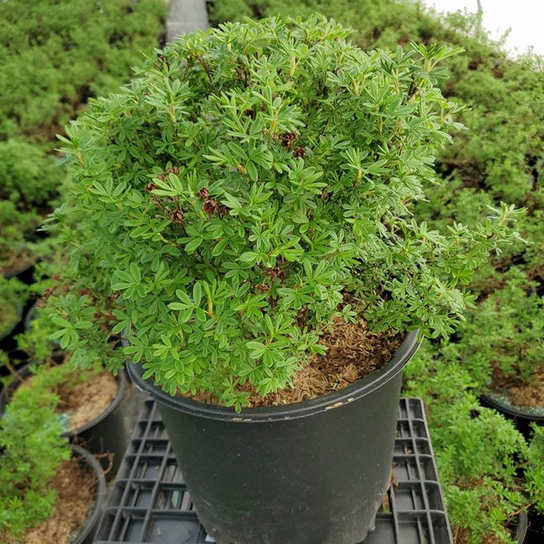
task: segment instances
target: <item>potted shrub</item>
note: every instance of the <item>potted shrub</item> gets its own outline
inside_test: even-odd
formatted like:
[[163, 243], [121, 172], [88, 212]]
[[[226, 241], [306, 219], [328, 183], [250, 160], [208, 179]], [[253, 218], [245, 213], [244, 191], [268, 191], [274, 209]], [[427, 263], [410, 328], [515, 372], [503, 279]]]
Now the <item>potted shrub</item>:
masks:
[[[450, 48], [434, 46], [365, 53], [347, 41], [348, 32], [336, 23], [317, 16], [306, 21], [276, 18], [225, 25], [214, 31], [185, 36], [150, 59], [138, 78], [116, 95], [94, 101], [88, 112], [67, 129], [68, 138], [62, 138], [74, 174], [67, 204], [56, 212], [59, 231], [69, 245], [80, 276], [74, 290], [84, 287], [97, 299], [114, 300], [115, 333], [123, 334], [134, 380], [158, 400], [167, 431], [203, 525], [219, 543], [319, 543], [351, 544], [362, 541], [370, 529], [389, 481], [402, 369], [417, 347], [417, 335], [433, 336], [450, 334], [471, 296], [461, 288], [505, 234], [513, 211], [504, 206], [474, 229], [455, 224], [445, 237], [414, 221], [411, 210], [434, 179], [433, 162], [436, 151], [448, 143], [457, 107], [442, 96], [435, 83], [446, 76], [438, 61], [456, 53]], [[65, 298], [58, 334], [82, 365], [89, 329], [71, 308], [78, 300]]]
[[543, 433], [536, 427], [530, 447], [520, 432], [501, 414], [480, 405], [475, 389], [475, 381], [468, 369], [460, 363], [454, 344], [445, 342], [441, 347], [426, 341], [406, 370], [405, 394], [425, 399], [428, 420], [455, 542], [459, 544], [501, 543], [522, 542], [528, 529], [528, 512], [534, 511], [534, 515], [544, 511], [544, 496]]
[[99, 518], [105, 487], [101, 469], [95, 459], [84, 450], [76, 446], [70, 448], [65, 438], [61, 438], [62, 427], [55, 410], [58, 398], [49, 391], [47, 385], [37, 380], [33, 388], [21, 388], [14, 395], [12, 402], [0, 423], [0, 526], [0, 542], [7, 544], [29, 544], [46, 542], [50, 544], [90, 544]]
[[528, 436], [530, 432], [530, 421], [544, 423], [544, 363], [541, 356], [544, 346], [544, 302], [537, 289], [537, 283], [529, 280], [526, 273], [516, 266], [503, 275], [503, 285], [487, 296], [470, 314], [467, 320], [458, 331], [459, 337], [456, 350], [460, 359], [480, 386], [483, 401], [488, 405], [515, 419], [519, 429]]
[[[0, 413], [4, 411], [9, 404], [15, 392], [22, 386], [33, 389], [36, 380], [40, 387], [47, 387], [49, 391], [57, 396], [58, 402], [56, 408], [63, 425], [63, 436], [76, 443], [81, 444], [93, 454], [98, 456], [103, 467], [109, 477], [114, 477], [120, 464], [129, 441], [131, 430], [127, 421], [128, 414], [129, 390], [125, 374], [121, 372], [114, 376], [104, 368], [99, 359], [93, 357], [92, 353], [87, 353], [90, 363], [83, 368], [72, 365], [70, 353], [62, 350], [61, 345], [50, 340], [53, 328], [45, 309], [36, 310], [31, 329], [17, 337], [18, 348], [26, 354], [31, 362], [20, 368], [15, 364], [6, 361], [12, 375], [12, 379], [0, 394]], [[83, 297], [80, 302], [86, 302]]]

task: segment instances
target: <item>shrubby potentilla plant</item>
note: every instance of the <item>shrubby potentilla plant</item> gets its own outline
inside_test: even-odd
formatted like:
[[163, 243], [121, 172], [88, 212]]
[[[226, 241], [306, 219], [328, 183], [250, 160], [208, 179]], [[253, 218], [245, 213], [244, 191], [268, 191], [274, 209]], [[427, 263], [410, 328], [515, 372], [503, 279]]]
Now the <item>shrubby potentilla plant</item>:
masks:
[[68, 204], [57, 212], [63, 236], [69, 238], [81, 285], [91, 292], [91, 300], [109, 304], [115, 321], [112, 331], [99, 331], [88, 318], [73, 317], [69, 296], [57, 301], [58, 323], [67, 348], [76, 353], [88, 334], [124, 334], [129, 344], [123, 351], [144, 365], [146, 375], [172, 394], [212, 393], [220, 402], [240, 408], [247, 396], [238, 386], [249, 382], [261, 396], [286, 386], [311, 353], [321, 353], [319, 334], [338, 315], [349, 321], [362, 316], [374, 330], [419, 328], [426, 336], [450, 334], [471, 297], [462, 288], [506, 234], [513, 211], [505, 206], [471, 229], [455, 223], [444, 236], [413, 219], [412, 208], [434, 180], [434, 155], [451, 140], [448, 131], [459, 127], [452, 118], [459, 108], [444, 98], [436, 84], [447, 75], [438, 63], [458, 51], [447, 47], [414, 45], [408, 50], [364, 52], [347, 41], [348, 31], [333, 21], [315, 16], [306, 21], [277, 18], [222, 25], [218, 30], [185, 36], [150, 59], [134, 81], [120, 93], [94, 101], [89, 111], [68, 129], [64, 140], [74, 177]]

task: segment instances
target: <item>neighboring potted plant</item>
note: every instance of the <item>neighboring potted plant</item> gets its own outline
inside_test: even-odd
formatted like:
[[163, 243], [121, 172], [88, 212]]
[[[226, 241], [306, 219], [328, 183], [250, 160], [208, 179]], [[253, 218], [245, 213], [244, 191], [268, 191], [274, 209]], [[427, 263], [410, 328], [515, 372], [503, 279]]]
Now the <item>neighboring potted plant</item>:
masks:
[[543, 541], [544, 535], [544, 465], [543, 461], [544, 457], [544, 426], [538, 424], [534, 422], [531, 425], [531, 435], [528, 459], [528, 466], [525, 473], [526, 486], [531, 497], [535, 498], [533, 506], [529, 513], [529, 526], [528, 535], [530, 543]]
[[[131, 431], [127, 422], [127, 404], [130, 391], [123, 371], [114, 376], [104, 368], [99, 359], [91, 358], [85, 368], [77, 368], [70, 362], [71, 354], [62, 350], [59, 344], [51, 341], [50, 337], [54, 329], [48, 315], [44, 309], [40, 309], [35, 312], [31, 330], [17, 337], [19, 351], [25, 352], [31, 362], [22, 367], [8, 361], [6, 365], [10, 370], [12, 379], [0, 394], [0, 413], [5, 410], [14, 394], [22, 384], [32, 389], [37, 379], [40, 387], [46, 387], [58, 397], [57, 411], [63, 424], [63, 436], [78, 444], [82, 444], [92, 453], [98, 456], [109, 478], [114, 477], [119, 467], [130, 438]], [[96, 310], [91, 307], [91, 315]], [[79, 302], [83, 303], [85, 299], [81, 298]]]
[[[435, 45], [366, 53], [346, 41], [348, 30], [317, 15], [306, 21], [276, 18], [225, 25], [214, 31], [185, 36], [149, 60], [137, 78], [119, 94], [95, 101], [87, 113], [67, 129], [68, 138], [62, 138], [74, 174], [67, 204], [57, 211], [58, 231], [70, 245], [78, 276], [73, 292], [85, 288], [95, 300], [113, 301], [114, 333], [124, 335], [133, 379], [157, 399], [176, 456], [202, 523], [218, 543], [318, 543], [354, 544], [365, 539], [389, 483], [402, 369], [416, 350], [418, 336], [449, 335], [471, 297], [461, 289], [506, 234], [513, 211], [505, 206], [473, 229], [454, 224], [446, 237], [414, 221], [410, 211], [434, 179], [433, 162], [436, 151], [447, 144], [457, 106], [445, 100], [435, 83], [446, 76], [437, 63], [457, 51]], [[58, 334], [81, 366], [85, 364], [85, 345], [103, 345], [110, 332], [90, 327], [76, 311], [78, 298], [62, 298]]]
[[427, 416], [452, 530], [456, 544], [475, 544], [488, 543], [501, 544], [522, 543], [527, 531], [528, 512], [544, 512], [544, 466], [542, 462], [544, 450], [544, 434], [535, 427], [531, 447], [513, 424], [496, 411], [481, 406], [475, 391], [475, 381], [468, 369], [461, 364], [453, 344], [445, 342], [441, 347], [426, 341], [406, 370], [404, 394], [424, 399], [427, 410]]
[[61, 544], [91, 544], [100, 514], [105, 487], [101, 469], [95, 459], [84, 450], [76, 446], [70, 448], [65, 438], [61, 438], [62, 427], [56, 412], [57, 397], [50, 392], [48, 387], [38, 379], [31, 388], [22, 387], [15, 393], [6, 413], [0, 422], [0, 521], [0, 542], [7, 544], [31, 544], [36, 543]]
[[544, 423], [544, 362], [542, 355], [544, 348], [544, 301], [537, 289], [538, 284], [529, 280], [525, 272], [513, 266], [504, 276], [504, 284], [481, 301], [468, 317], [467, 322], [460, 327], [458, 342], [455, 348], [462, 363], [480, 385], [483, 401], [488, 405], [515, 419], [519, 429], [528, 436], [530, 432], [530, 421]]

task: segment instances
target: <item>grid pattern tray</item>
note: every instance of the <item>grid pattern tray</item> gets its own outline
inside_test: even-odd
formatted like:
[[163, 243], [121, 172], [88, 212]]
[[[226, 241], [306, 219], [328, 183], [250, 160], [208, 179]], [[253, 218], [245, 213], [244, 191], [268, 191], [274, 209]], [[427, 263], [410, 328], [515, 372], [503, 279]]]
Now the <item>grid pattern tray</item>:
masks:
[[[119, 472], [95, 540], [95, 544], [146, 543], [175, 544], [198, 544], [212, 542], [199, 522], [181, 473], [177, 466], [160, 414], [154, 401], [146, 400], [144, 404], [130, 444]], [[432, 447], [426, 422], [423, 401], [406, 397], [400, 401], [393, 466], [393, 483], [377, 516], [375, 530], [365, 539], [364, 544], [452, 544], [453, 541], [437, 473]]]

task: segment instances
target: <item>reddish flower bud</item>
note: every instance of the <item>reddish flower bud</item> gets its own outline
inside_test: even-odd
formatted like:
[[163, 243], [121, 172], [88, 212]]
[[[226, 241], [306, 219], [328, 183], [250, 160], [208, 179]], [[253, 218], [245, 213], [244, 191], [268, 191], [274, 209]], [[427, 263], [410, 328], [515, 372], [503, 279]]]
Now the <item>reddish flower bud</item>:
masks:
[[210, 198], [204, 202], [204, 204], [203, 208], [206, 213], [211, 214], [209, 215], [214, 214], [217, 210], [218, 206], [217, 202], [213, 199]]

